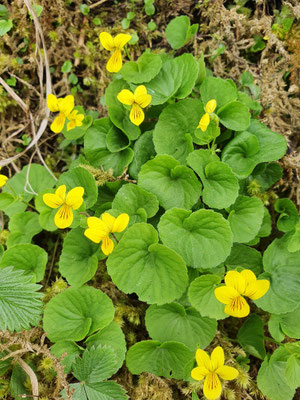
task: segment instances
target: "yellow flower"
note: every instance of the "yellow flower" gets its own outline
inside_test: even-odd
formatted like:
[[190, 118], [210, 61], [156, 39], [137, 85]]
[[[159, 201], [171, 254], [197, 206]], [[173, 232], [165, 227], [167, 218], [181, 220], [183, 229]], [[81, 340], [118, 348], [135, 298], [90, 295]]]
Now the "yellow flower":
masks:
[[103, 47], [107, 50], [113, 52], [105, 68], [110, 72], [118, 72], [122, 67], [122, 58], [121, 51], [127, 42], [131, 39], [131, 35], [125, 34], [118, 34], [113, 38], [109, 33], [105, 32], [101, 32], [99, 36], [100, 41]]
[[134, 93], [127, 89], [123, 89], [117, 96], [117, 99], [122, 103], [126, 105], [130, 105], [131, 109], [129, 117], [132, 123], [138, 126], [143, 122], [144, 118], [144, 113], [142, 109], [146, 107], [150, 104], [152, 98], [151, 95], [147, 94], [147, 90], [144, 85], [140, 85], [136, 88]]
[[217, 104], [215, 99], [210, 99], [206, 104], [205, 109], [206, 113], [202, 116], [198, 125], [197, 128], [199, 128], [204, 132], [206, 131], [208, 126], [210, 122], [210, 114], [212, 114], [216, 108], [216, 106]]
[[74, 107], [74, 97], [71, 95], [69, 95], [64, 98], [59, 99], [55, 97], [52, 93], [47, 96], [47, 103], [48, 107], [51, 112], [59, 112], [58, 116], [56, 117], [50, 127], [51, 130], [56, 133], [60, 133], [63, 130], [66, 118], [67, 118], [73, 109]]
[[232, 380], [236, 378], [239, 374], [238, 370], [232, 367], [224, 365], [224, 353], [223, 349], [219, 345], [212, 351], [211, 357], [204, 351], [199, 348], [196, 352], [196, 361], [198, 366], [191, 371], [191, 375], [193, 379], [197, 380], [201, 380], [205, 378], [203, 389], [204, 396], [209, 400], [215, 400], [219, 398], [221, 394], [222, 390], [222, 386], [219, 377], [225, 380]]
[[250, 270], [246, 269], [241, 272], [232, 271], [227, 272], [225, 279], [225, 285], [215, 289], [214, 293], [216, 297], [221, 303], [225, 304], [225, 313], [232, 316], [240, 318], [247, 316], [250, 312], [250, 308], [247, 302], [243, 296], [248, 297], [253, 300], [257, 300], [266, 294], [270, 286], [270, 282], [267, 280], [257, 280], [256, 275]]
[[82, 114], [78, 114], [78, 110], [73, 110], [67, 117], [70, 122], [68, 122], [67, 127], [67, 131], [68, 131], [76, 127], [77, 125], [78, 127], [82, 126], [82, 122], [84, 118], [84, 115]]
[[58, 228], [63, 229], [68, 227], [72, 224], [73, 220], [73, 211], [79, 208], [83, 202], [84, 188], [79, 186], [71, 189], [66, 196], [66, 185], [61, 185], [56, 190], [55, 194], [49, 193], [43, 195], [43, 200], [46, 205], [54, 209], [60, 207], [55, 216], [54, 221], [55, 224]]
[[[0, 187], [4, 186], [8, 179], [8, 177], [4, 175], [0, 174]], [[0, 171], [2, 168], [3, 167], [0, 167]]]
[[101, 218], [93, 217], [88, 217], [87, 220], [88, 228], [85, 230], [84, 235], [91, 240], [96, 243], [100, 243], [102, 240], [101, 250], [105, 255], [109, 255], [113, 251], [114, 245], [113, 241], [109, 237], [110, 233], [118, 232], [122, 232], [127, 226], [129, 222], [129, 218], [128, 214], [124, 213], [121, 214], [116, 218], [112, 216], [108, 213], [102, 213]]

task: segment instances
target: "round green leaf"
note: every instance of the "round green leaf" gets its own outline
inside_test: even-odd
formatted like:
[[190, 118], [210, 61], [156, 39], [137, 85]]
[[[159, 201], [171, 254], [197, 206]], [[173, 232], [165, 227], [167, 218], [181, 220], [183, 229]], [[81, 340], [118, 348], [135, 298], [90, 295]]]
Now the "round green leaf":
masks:
[[18, 244], [5, 251], [1, 259], [0, 264], [0, 268], [4, 268], [8, 266], [13, 266], [14, 269], [23, 270], [25, 275], [33, 275], [35, 279], [35, 282], [39, 282], [43, 279], [48, 258], [47, 253], [41, 247], [31, 244]]
[[186, 288], [188, 281], [187, 270], [184, 262], [179, 255], [172, 250], [158, 243], [158, 236], [156, 231], [151, 225], [144, 223], [140, 223], [134, 225], [127, 230], [113, 252], [108, 258], [107, 262], [108, 272], [119, 289], [126, 293], [135, 293], [139, 296], [140, 300], [152, 304], [162, 304], [170, 302], [181, 296]]
[[206, 274], [208, 275], [202, 275], [194, 280], [191, 284], [189, 288], [188, 294], [191, 305], [197, 309], [201, 315], [217, 319], [217, 320], [227, 318], [228, 316], [224, 311], [224, 305], [217, 300], [214, 293], [214, 289], [220, 284], [222, 279], [217, 275]]
[[252, 313], [239, 330], [237, 335], [237, 339], [239, 343], [244, 349], [248, 353], [258, 358], [263, 359], [266, 355], [264, 343], [264, 327], [263, 323], [261, 319], [258, 315], [253, 314]]
[[[133, 150], [134, 154], [133, 160], [129, 167], [129, 173], [134, 179], [138, 179], [138, 174], [143, 164], [145, 164], [148, 160], [153, 158], [156, 154], [152, 138], [154, 137], [152, 131], [147, 131], [142, 134], [137, 140], [134, 144]], [[1, 200], [1, 194], [0, 197]]]
[[255, 197], [239, 196], [234, 204], [230, 208], [228, 219], [233, 235], [233, 242], [246, 243], [250, 241], [255, 238], [259, 231], [263, 221], [264, 213], [264, 209], [263, 204], [260, 199]]
[[240, 243], [234, 243], [229, 256], [224, 263], [228, 270], [234, 270], [239, 267], [252, 270], [258, 276], [262, 270], [262, 256], [260, 252], [255, 249]]
[[231, 81], [222, 79], [218, 77], [208, 77], [203, 80], [200, 89], [201, 98], [204, 104], [204, 105], [210, 100], [215, 99], [217, 103], [216, 111], [227, 104], [231, 102], [236, 100], [237, 96], [237, 90], [235, 84]]
[[8, 227], [10, 234], [7, 240], [6, 244], [8, 248], [14, 245], [24, 243], [31, 243], [32, 237], [39, 233], [42, 229], [39, 223], [39, 217], [37, 213], [31, 212], [24, 212], [15, 214], [11, 217], [9, 222]]
[[196, 32], [199, 24], [196, 24], [191, 27], [190, 25], [190, 21], [189, 17], [183, 15], [175, 18], [171, 20], [167, 26], [166, 31], [166, 37], [172, 48], [176, 50], [184, 46], [191, 38]]
[[250, 118], [251, 116], [248, 107], [237, 101], [235, 101], [227, 104], [218, 111], [218, 116], [222, 125], [229, 129], [236, 131], [243, 131], [247, 129], [250, 123]]
[[201, 194], [201, 184], [196, 177], [192, 170], [185, 166], [181, 165], [173, 157], [166, 155], [159, 155], [142, 166], [141, 170], [138, 177], [138, 184], [143, 188], [156, 195], [161, 206], [166, 209], [173, 207], [181, 207], [189, 209], [198, 201]]
[[280, 215], [277, 221], [277, 226], [279, 230], [283, 232], [287, 232], [293, 230], [298, 220], [298, 212], [296, 207], [292, 201], [290, 199], [286, 198], [280, 198], [282, 199], [277, 199], [274, 205], [274, 210], [281, 214]]
[[162, 60], [160, 56], [156, 54], [146, 53], [145, 51], [139, 58], [136, 62], [131, 61], [124, 64], [120, 72], [122, 76], [126, 81], [131, 82], [137, 84], [148, 82], [154, 78], [159, 72], [161, 68], [162, 64]]
[[185, 309], [182, 305], [175, 303], [162, 305], [163, 306], [152, 305], [147, 309], [145, 319], [146, 327], [151, 338], [160, 342], [175, 341], [183, 343], [193, 351], [197, 350], [197, 347], [204, 348], [208, 346], [216, 334], [217, 324], [216, 320], [201, 316], [200, 313], [191, 307]]
[[112, 126], [107, 133], [106, 138], [106, 143], [107, 149], [111, 152], [118, 152], [125, 149], [130, 145], [129, 140], [127, 136], [120, 130], [118, 129], [114, 126]]
[[80, 288], [69, 288], [51, 299], [45, 308], [43, 322], [43, 328], [50, 340], [54, 342], [61, 340], [70, 340], [79, 341], [90, 335], [96, 331], [105, 327], [112, 321], [114, 314], [114, 308], [112, 302], [109, 297], [100, 290], [88, 286], [84, 286]]
[[[277, 163], [273, 162], [268, 164], [264, 164], [265, 167], [262, 172], [256, 173], [255, 169], [253, 172], [253, 175], [251, 175], [251, 178], [255, 179], [259, 184], [260, 185], [262, 190], [264, 191], [268, 189], [280, 179], [282, 178], [283, 171], [282, 167]], [[258, 167], [261, 165], [259, 163]]]
[[188, 266], [196, 268], [201, 268], [205, 270], [214, 268], [224, 261], [229, 254], [232, 246], [232, 235], [229, 224], [220, 214], [211, 210], [199, 210], [193, 213], [189, 211], [177, 208], [173, 208], [165, 213], [161, 218], [158, 228], [161, 239], [164, 244], [174, 250], [183, 257]]
[[272, 314], [272, 318], [273, 317], [275, 316], [278, 320], [278, 322], [283, 333], [289, 337], [293, 338], [298, 339], [300, 338], [300, 306], [293, 311], [285, 314], [278, 315]]

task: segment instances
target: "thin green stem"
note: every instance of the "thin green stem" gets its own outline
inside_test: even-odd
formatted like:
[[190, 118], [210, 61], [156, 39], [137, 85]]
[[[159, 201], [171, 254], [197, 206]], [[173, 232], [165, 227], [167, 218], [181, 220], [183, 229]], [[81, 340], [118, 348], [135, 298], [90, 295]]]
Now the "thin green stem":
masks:
[[269, 337], [265, 336], [264, 335], [264, 340], [266, 340], [272, 343], [274, 343], [278, 345], [279, 346], [283, 346], [283, 344]]
[[127, 47], [124, 47], [124, 50], [126, 54], [130, 61], [132, 61], [132, 59], [128, 51]]

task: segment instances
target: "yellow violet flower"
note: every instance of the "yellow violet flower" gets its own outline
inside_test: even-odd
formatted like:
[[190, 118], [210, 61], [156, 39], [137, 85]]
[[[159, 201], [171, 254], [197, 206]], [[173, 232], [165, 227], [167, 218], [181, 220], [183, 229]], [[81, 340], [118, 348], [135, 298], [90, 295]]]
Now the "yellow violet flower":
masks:
[[131, 35], [127, 34], [118, 34], [113, 38], [109, 33], [105, 32], [101, 32], [99, 36], [100, 41], [103, 47], [107, 50], [113, 52], [105, 68], [110, 72], [118, 72], [122, 67], [122, 58], [121, 51], [127, 42], [131, 39]]
[[206, 104], [205, 109], [206, 113], [202, 116], [198, 125], [197, 128], [199, 128], [204, 132], [206, 131], [208, 126], [210, 122], [210, 114], [212, 114], [216, 108], [217, 104], [215, 99], [210, 99]]
[[267, 280], [257, 280], [256, 275], [250, 270], [246, 269], [241, 272], [233, 271], [226, 272], [225, 281], [225, 286], [217, 287], [214, 292], [216, 297], [221, 303], [225, 304], [225, 313], [231, 316], [241, 318], [247, 316], [250, 312], [250, 308], [247, 302], [243, 296], [248, 297], [253, 300], [257, 300], [266, 294], [270, 286], [270, 282]]
[[222, 390], [222, 386], [219, 377], [225, 380], [232, 380], [236, 378], [239, 374], [238, 370], [232, 367], [224, 365], [224, 352], [222, 347], [218, 346], [212, 351], [211, 357], [204, 351], [199, 348], [196, 352], [196, 361], [198, 366], [191, 371], [191, 377], [196, 380], [201, 380], [205, 378], [203, 389], [204, 396], [209, 400], [215, 400], [219, 398], [221, 394]]
[[105, 255], [109, 255], [113, 251], [114, 245], [113, 241], [109, 237], [110, 233], [118, 232], [122, 232], [127, 226], [129, 222], [129, 218], [128, 214], [124, 213], [121, 214], [116, 218], [112, 216], [108, 213], [102, 213], [101, 218], [93, 217], [88, 217], [87, 220], [88, 228], [85, 230], [84, 235], [91, 240], [96, 243], [100, 243], [102, 240], [101, 250]]
[[82, 126], [84, 118], [84, 115], [82, 114], [78, 114], [78, 110], [73, 110], [67, 117], [70, 122], [68, 122], [67, 127], [67, 131], [68, 131], [78, 126], [78, 127]]
[[147, 94], [147, 90], [144, 85], [140, 85], [136, 88], [134, 93], [127, 89], [123, 89], [117, 96], [117, 99], [122, 103], [126, 105], [130, 105], [131, 109], [129, 117], [132, 123], [138, 126], [143, 122], [145, 116], [142, 108], [147, 107], [150, 103], [152, 98], [150, 94]]
[[71, 189], [66, 196], [66, 185], [61, 185], [56, 190], [55, 194], [49, 193], [43, 195], [43, 200], [46, 205], [54, 209], [60, 207], [55, 215], [54, 222], [57, 227], [61, 229], [67, 228], [72, 224], [73, 220], [73, 211], [79, 208], [83, 202], [84, 188], [79, 186]]
[[[0, 174], [0, 187], [3, 187], [7, 181], [8, 179], [8, 177], [4, 175]], [[1, 171], [2, 167], [0, 167], [0, 169]]]
[[71, 94], [63, 98], [58, 99], [53, 94], [49, 94], [47, 97], [47, 105], [50, 111], [53, 112], [59, 112], [58, 116], [56, 117], [50, 127], [51, 130], [56, 133], [60, 133], [63, 130], [66, 118], [67, 118], [73, 109], [74, 107], [74, 98]]

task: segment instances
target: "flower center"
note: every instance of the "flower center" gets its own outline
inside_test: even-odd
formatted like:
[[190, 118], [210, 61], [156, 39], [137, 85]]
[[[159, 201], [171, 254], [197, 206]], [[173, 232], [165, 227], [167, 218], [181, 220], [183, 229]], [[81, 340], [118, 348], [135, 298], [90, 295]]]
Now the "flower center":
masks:
[[244, 298], [241, 296], [237, 296], [239, 297], [234, 298], [231, 303], [231, 306], [232, 310], [236, 311], [240, 311], [242, 310], [244, 305], [244, 300], [243, 302]]

